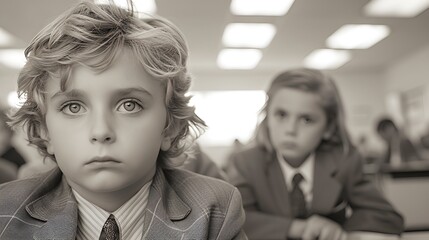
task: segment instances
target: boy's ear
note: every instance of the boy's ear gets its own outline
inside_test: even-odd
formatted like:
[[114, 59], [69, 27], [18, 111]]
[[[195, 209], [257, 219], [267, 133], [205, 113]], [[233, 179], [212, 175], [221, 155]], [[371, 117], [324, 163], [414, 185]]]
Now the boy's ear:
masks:
[[46, 145], [47, 148], [47, 152], [52, 155], [54, 155], [54, 149], [52, 145], [48, 139], [46, 144], [47, 146]]
[[166, 151], [170, 149], [172, 141], [172, 138], [168, 136], [165, 136], [161, 143], [161, 150]]
[[49, 135], [46, 129], [41, 129], [41, 138], [46, 141], [46, 147], [49, 154], [54, 155], [54, 149], [50, 141]]
[[50, 142], [48, 141], [47, 140], [46, 146], [46, 150], [47, 150], [49, 154], [54, 155], [54, 148]]

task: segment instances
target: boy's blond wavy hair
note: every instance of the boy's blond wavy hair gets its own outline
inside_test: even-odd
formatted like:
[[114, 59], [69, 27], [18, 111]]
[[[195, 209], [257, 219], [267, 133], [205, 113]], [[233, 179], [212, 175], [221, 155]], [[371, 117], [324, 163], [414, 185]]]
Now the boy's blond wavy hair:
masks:
[[[82, 65], [97, 71], [104, 71], [111, 65], [118, 51], [122, 48], [126, 47], [130, 49], [146, 71], [152, 76], [162, 82], [165, 88], [165, 104], [167, 111], [167, 118], [164, 135], [172, 137], [172, 145], [169, 150], [160, 152], [161, 164], [165, 167], [180, 164], [168, 161], [184, 152], [189, 144], [185, 141], [194, 140], [202, 131], [206, 124], [195, 113], [194, 108], [188, 105], [190, 97], [185, 96], [190, 87], [191, 77], [187, 68], [188, 49], [184, 37], [177, 27], [163, 18], [154, 16], [147, 16], [141, 19], [134, 11], [132, 5], [127, 9], [120, 8], [111, 3], [101, 5], [87, 1], [78, 4], [61, 15], [37, 34], [25, 51], [27, 61], [18, 78], [18, 94], [26, 99], [21, 108], [11, 115], [11, 125], [15, 127], [19, 125], [24, 127], [27, 134], [29, 143], [35, 145], [43, 156], [55, 160], [55, 156], [49, 154], [43, 134], [46, 129], [45, 119], [46, 109], [46, 94], [45, 87], [47, 79], [53, 78], [60, 81], [62, 91], [66, 90], [68, 80], [74, 65]], [[193, 138], [188, 137], [193, 134]]]

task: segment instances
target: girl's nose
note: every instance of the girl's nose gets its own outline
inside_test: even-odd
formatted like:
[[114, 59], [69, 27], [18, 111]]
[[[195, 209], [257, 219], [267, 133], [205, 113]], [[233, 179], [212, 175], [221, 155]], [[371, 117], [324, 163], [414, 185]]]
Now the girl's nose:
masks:
[[297, 121], [291, 118], [284, 121], [283, 125], [283, 129], [285, 133], [291, 135], [295, 135], [297, 130]]
[[90, 142], [93, 143], [99, 143], [108, 144], [113, 143], [116, 139], [115, 130], [112, 123], [112, 118], [108, 116], [106, 115], [108, 114], [99, 114], [98, 116], [94, 116], [92, 120], [93, 120], [93, 122], [90, 135]]

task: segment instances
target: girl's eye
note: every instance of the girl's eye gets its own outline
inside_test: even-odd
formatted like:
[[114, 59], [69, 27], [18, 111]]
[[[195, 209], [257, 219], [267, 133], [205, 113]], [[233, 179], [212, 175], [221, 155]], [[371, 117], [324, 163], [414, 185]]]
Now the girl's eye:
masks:
[[312, 119], [308, 117], [303, 117], [302, 120], [305, 124], [309, 124], [313, 122], [313, 119]]
[[287, 115], [287, 113], [283, 111], [276, 111], [275, 114], [276, 117], [281, 118], [285, 118]]
[[61, 109], [62, 112], [69, 115], [78, 115], [82, 114], [87, 111], [86, 110], [81, 104], [74, 102], [70, 103], [69, 103], [63, 106]]
[[117, 110], [120, 112], [135, 113], [141, 111], [143, 109], [140, 104], [135, 101], [129, 100], [126, 101], [120, 104]]

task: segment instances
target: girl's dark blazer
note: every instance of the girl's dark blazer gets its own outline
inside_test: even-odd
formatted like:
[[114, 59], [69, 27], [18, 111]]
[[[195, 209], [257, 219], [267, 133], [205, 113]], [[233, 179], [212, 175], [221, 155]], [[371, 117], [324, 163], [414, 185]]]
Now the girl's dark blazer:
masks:
[[[148, 199], [148, 204], [146, 209], [143, 230], [143, 239], [217, 239], [221, 240], [228, 239], [247, 239], [242, 229], [244, 221], [244, 212], [240, 195], [237, 189], [224, 181], [199, 175], [186, 170], [168, 170], [158, 169], [153, 179]], [[37, 178], [21, 180], [0, 185], [0, 239], [75, 239], [78, 215], [77, 203], [59, 168], [55, 169]]]
[[[365, 231], [390, 234], [400, 234], [403, 230], [403, 221], [402, 217], [363, 174], [361, 158], [353, 148], [349, 154], [345, 156], [340, 149], [332, 151], [326, 151], [318, 150], [315, 155], [315, 163], [313, 189], [313, 200], [311, 206], [311, 213], [327, 217], [337, 222], [347, 231]], [[275, 154], [270, 154], [261, 147], [257, 146], [246, 150], [236, 153], [226, 169], [230, 180], [240, 190], [246, 214], [246, 220], [244, 229], [249, 239], [286, 239], [293, 216], [291, 214], [288, 190], [278, 161]]]

